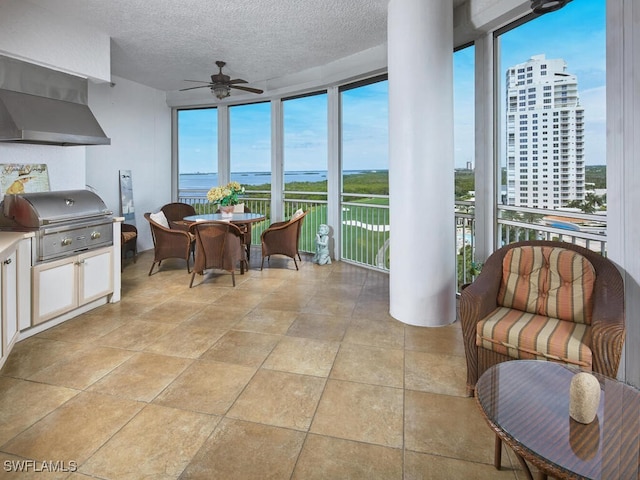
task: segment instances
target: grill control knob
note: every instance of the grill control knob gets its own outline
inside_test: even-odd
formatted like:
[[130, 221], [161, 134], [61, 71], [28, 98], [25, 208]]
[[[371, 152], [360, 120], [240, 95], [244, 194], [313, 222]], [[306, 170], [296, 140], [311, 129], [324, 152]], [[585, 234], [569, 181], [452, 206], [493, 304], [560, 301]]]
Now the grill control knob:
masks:
[[96, 231], [93, 231], [90, 236], [91, 240], [95, 240], [100, 238], [101, 237], [101, 233]]
[[60, 243], [61, 243], [61, 246], [67, 246], [71, 245], [73, 240], [72, 239], [67, 237], [68, 238], [63, 238]]

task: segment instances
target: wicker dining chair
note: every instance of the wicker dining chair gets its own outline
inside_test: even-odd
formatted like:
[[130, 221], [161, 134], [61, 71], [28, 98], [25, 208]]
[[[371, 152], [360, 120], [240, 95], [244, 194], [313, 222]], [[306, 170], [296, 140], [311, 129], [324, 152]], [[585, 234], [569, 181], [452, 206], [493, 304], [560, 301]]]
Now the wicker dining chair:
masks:
[[165, 215], [171, 229], [175, 229], [179, 230], [188, 231], [190, 224], [183, 221], [184, 217], [196, 215], [195, 209], [192, 205], [180, 202], [175, 202], [164, 205], [161, 210]]
[[159, 269], [162, 261], [166, 259], [173, 258], [185, 259], [188, 273], [190, 273], [190, 258], [193, 254], [194, 236], [187, 231], [177, 228], [170, 228], [159, 223], [151, 218], [152, 213], [144, 213], [144, 218], [149, 222], [154, 246], [154, 259], [148, 274], [151, 275], [154, 267], [157, 263]]
[[196, 274], [203, 275], [206, 269], [218, 269], [225, 270], [231, 273], [233, 287], [235, 284], [235, 269], [240, 263], [240, 272], [242, 276], [247, 265], [244, 247], [242, 246], [243, 232], [236, 226], [228, 222], [220, 221], [205, 221], [192, 224], [189, 231], [195, 235], [195, 257], [194, 266], [189, 286], [191, 289]]
[[[251, 248], [252, 238], [252, 227], [251, 223], [242, 224], [240, 223], [234, 223], [243, 233], [242, 243], [246, 251], [247, 261], [250, 261]], [[251, 213], [251, 209], [243, 203], [235, 206], [236, 208], [240, 207], [240, 210], [234, 210], [234, 212]], [[221, 209], [217, 208], [216, 213], [221, 213]]]
[[547, 241], [526, 241], [510, 244], [497, 250], [488, 258], [476, 280], [461, 292], [459, 307], [467, 367], [467, 395], [473, 395], [477, 380], [490, 367], [501, 362], [518, 359], [537, 359], [571, 364], [615, 378], [619, 365], [626, 332], [625, 321], [623, 280], [616, 266], [604, 256], [580, 246], [563, 242]]
[[301, 229], [304, 219], [308, 212], [299, 211], [294, 214], [290, 220], [271, 224], [261, 235], [262, 254], [261, 271], [263, 267], [265, 256], [269, 262], [270, 255], [278, 254], [287, 256], [293, 259], [297, 271], [298, 265], [296, 259], [296, 255], [301, 262], [299, 250], [299, 242]]

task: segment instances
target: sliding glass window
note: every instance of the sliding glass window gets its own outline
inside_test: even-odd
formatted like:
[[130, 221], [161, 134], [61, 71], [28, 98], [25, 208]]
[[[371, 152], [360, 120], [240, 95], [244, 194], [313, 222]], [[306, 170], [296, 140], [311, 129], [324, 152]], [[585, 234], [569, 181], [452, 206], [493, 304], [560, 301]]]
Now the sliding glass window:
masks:
[[328, 109], [326, 92], [309, 95], [283, 99], [283, 111], [284, 193], [284, 218], [289, 218], [296, 210], [301, 209], [309, 212], [303, 224], [303, 231], [301, 235], [300, 248], [306, 251], [313, 251], [318, 225], [327, 223], [327, 196], [328, 132], [327, 121]]
[[[522, 208], [518, 213], [513, 210], [503, 212], [503, 217], [577, 232], [606, 230], [606, 222], [587, 224], [574, 218], [555, 219], [544, 213], [539, 214], [530, 209], [556, 209], [584, 213], [604, 213], [606, 209], [606, 102], [605, 93], [606, 71], [606, 43], [605, 32], [606, 0], [572, 1], [560, 10], [540, 16], [498, 33], [499, 50], [497, 77], [501, 84], [499, 88], [499, 162], [501, 187], [499, 200], [504, 206]], [[503, 231], [503, 241], [513, 241], [521, 237], [505, 237]], [[534, 238], [541, 238], [543, 232], [533, 232]]]
[[388, 271], [389, 266], [388, 240], [389, 236], [388, 129], [388, 81], [384, 78], [345, 86], [340, 89], [341, 116], [342, 188], [342, 198], [341, 202], [342, 259]]
[[217, 137], [218, 129], [217, 108], [203, 108], [201, 109], [192, 109], [178, 110], [177, 114], [178, 134], [178, 191], [179, 199], [188, 203], [196, 203], [195, 199], [203, 199], [210, 187], [218, 184], [217, 174], [218, 170], [218, 146]]
[[270, 191], [271, 179], [271, 108], [269, 102], [256, 103], [229, 107], [230, 135], [230, 177], [232, 181], [237, 181], [248, 189], [266, 191]]
[[304, 191], [327, 192], [327, 94], [322, 92], [317, 94], [283, 100], [284, 136], [284, 179], [285, 191]]
[[456, 246], [456, 262], [458, 287], [472, 280], [475, 251], [475, 219], [474, 215], [475, 203], [475, 47], [472, 45], [455, 51], [453, 55], [454, 79], [454, 156], [455, 202]]
[[475, 63], [474, 59], [475, 51], [475, 46], [468, 47], [455, 51], [453, 55], [454, 79], [454, 150], [455, 180], [456, 184], [455, 193], [456, 200], [472, 200], [474, 189], [475, 147]]

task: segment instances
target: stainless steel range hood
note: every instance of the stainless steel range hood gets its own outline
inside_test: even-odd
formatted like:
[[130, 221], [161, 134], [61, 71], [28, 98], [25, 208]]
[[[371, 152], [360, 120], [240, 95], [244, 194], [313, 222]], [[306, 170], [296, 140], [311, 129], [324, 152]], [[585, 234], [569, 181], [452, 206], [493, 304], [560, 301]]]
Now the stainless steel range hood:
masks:
[[6, 57], [0, 56], [0, 142], [14, 142], [36, 144], [71, 146], [78, 145], [110, 145], [110, 140], [105, 134], [87, 105], [88, 85], [85, 79]]

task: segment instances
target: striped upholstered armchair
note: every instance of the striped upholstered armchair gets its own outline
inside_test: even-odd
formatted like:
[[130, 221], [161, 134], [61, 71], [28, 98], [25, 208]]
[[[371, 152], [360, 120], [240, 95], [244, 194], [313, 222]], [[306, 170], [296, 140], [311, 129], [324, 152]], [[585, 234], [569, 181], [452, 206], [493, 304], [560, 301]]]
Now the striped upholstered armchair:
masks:
[[467, 394], [473, 395], [478, 378], [493, 364], [516, 359], [533, 359], [553, 361], [576, 365], [585, 370], [598, 372], [614, 378], [617, 374], [625, 337], [624, 296], [622, 277], [613, 263], [599, 254], [579, 246], [562, 242], [542, 241], [527, 241], [510, 244], [496, 251], [488, 258], [475, 282], [462, 291], [460, 301], [460, 317], [463, 334], [467, 366]]

